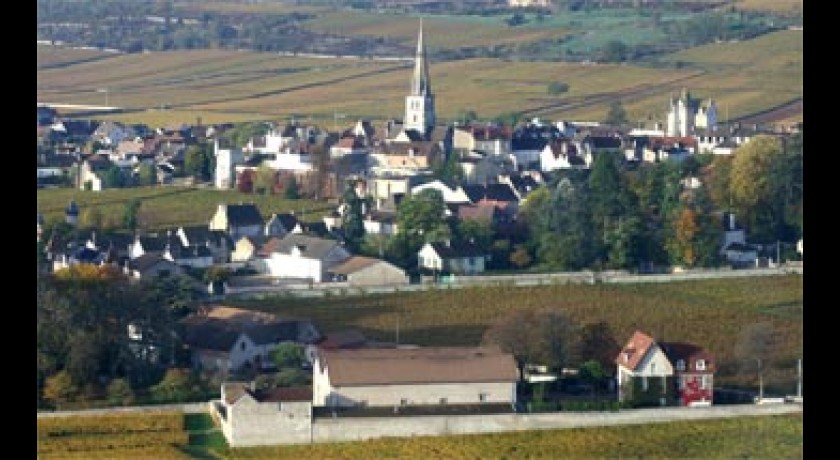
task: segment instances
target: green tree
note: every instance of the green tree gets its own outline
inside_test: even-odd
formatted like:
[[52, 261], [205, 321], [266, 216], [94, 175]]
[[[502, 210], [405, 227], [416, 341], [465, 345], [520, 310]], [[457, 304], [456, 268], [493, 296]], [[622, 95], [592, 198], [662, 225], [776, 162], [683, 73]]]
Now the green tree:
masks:
[[57, 408], [66, 403], [74, 400], [79, 394], [79, 388], [74, 384], [69, 372], [65, 371], [60, 371], [46, 379], [43, 391], [43, 398], [53, 404]]
[[371, 205], [364, 197], [359, 197], [356, 191], [355, 182], [348, 182], [343, 197], [343, 202], [345, 206], [341, 227], [343, 231], [345, 239], [353, 252], [358, 251], [362, 244], [365, 235], [364, 220], [365, 214]]
[[269, 195], [273, 193], [274, 188], [277, 183], [277, 171], [266, 165], [260, 165], [255, 172], [253, 180], [253, 187], [254, 193], [261, 193], [265, 195]]
[[287, 369], [300, 369], [305, 360], [303, 347], [297, 344], [290, 342], [285, 342], [278, 345], [271, 353], [271, 357], [278, 370]]
[[523, 245], [517, 245], [515, 250], [510, 254], [510, 263], [520, 269], [524, 268], [531, 264], [532, 258], [527, 248]]
[[613, 39], [606, 43], [601, 51], [601, 57], [603, 61], [610, 62], [624, 62], [628, 57], [630, 51], [628, 46], [622, 41]]
[[142, 203], [140, 199], [136, 198], [131, 198], [125, 205], [123, 220], [124, 228], [132, 232], [136, 230], [138, 226], [138, 212], [140, 208]]
[[208, 143], [200, 143], [188, 146], [184, 155], [184, 174], [192, 177], [198, 180], [207, 180], [212, 177], [213, 169], [212, 161], [213, 157], [212, 151]]
[[296, 179], [293, 175], [289, 175], [285, 181], [284, 194], [284, 198], [294, 200], [301, 198], [299, 187]]
[[559, 95], [565, 93], [569, 91], [569, 84], [562, 82], [556, 81], [548, 84], [547, 90], [548, 94], [553, 95]]
[[157, 184], [157, 171], [155, 166], [151, 164], [147, 163], [141, 163], [137, 168], [136, 176], [138, 185], [143, 186], [149, 186]]
[[620, 345], [616, 340], [608, 323], [604, 320], [593, 323], [589, 323], [582, 326], [580, 332], [580, 338], [577, 344], [577, 349], [575, 354], [579, 362], [595, 361], [599, 363], [603, 369], [615, 369], [614, 361], [621, 349]]
[[627, 113], [623, 106], [622, 102], [617, 99], [611, 103], [604, 122], [609, 125], [620, 126], [624, 125], [628, 123]]
[[107, 396], [110, 403], [114, 405], [132, 405], [135, 399], [135, 395], [128, 381], [123, 378], [112, 379], [107, 388]]
[[494, 233], [493, 229], [490, 223], [486, 221], [471, 219], [467, 219], [458, 222], [456, 226], [456, 234], [458, 238], [463, 241], [470, 241], [483, 250], [488, 251], [493, 243]]
[[450, 183], [460, 181], [464, 176], [464, 172], [459, 162], [459, 155], [457, 152], [453, 152], [448, 155], [435, 157], [432, 163], [432, 172], [434, 177], [444, 182]]
[[78, 220], [78, 224], [80, 228], [91, 229], [101, 229], [103, 226], [103, 220], [104, 218], [101, 210], [96, 205], [88, 205], [80, 213]]
[[767, 243], [782, 239], [792, 240], [794, 236], [790, 226], [785, 219], [786, 207], [801, 207], [801, 155], [788, 155], [784, 145], [778, 138], [767, 135], [758, 135], [737, 149], [734, 155], [730, 177], [730, 192], [738, 213], [753, 240]]
[[406, 242], [410, 248], [410, 252], [416, 252], [426, 242], [442, 241], [452, 234], [448, 224], [444, 219], [445, 206], [443, 198], [439, 191], [431, 189], [426, 189], [414, 195], [408, 196], [400, 202], [397, 213], [398, 232], [406, 237]]
[[167, 370], [162, 380], [151, 388], [151, 393], [156, 400], [160, 402], [186, 402], [191, 400], [200, 394], [200, 387], [195, 377], [189, 369], [179, 368], [172, 368]]
[[116, 165], [112, 165], [103, 173], [102, 179], [103, 187], [108, 188], [120, 188], [126, 186], [126, 178], [122, 168]]

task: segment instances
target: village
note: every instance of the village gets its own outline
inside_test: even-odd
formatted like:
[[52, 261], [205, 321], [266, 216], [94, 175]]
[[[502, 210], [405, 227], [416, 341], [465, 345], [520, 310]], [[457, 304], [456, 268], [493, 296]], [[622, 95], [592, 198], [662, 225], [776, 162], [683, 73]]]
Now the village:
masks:
[[[231, 446], [321, 442], [327, 440], [487, 431], [475, 417], [502, 431], [548, 422], [522, 422], [530, 404], [544, 402], [531, 393], [523, 397], [518, 384], [556, 381], [564, 371], [578, 377], [581, 369], [549, 369], [540, 363], [526, 362], [504, 342], [473, 347], [430, 347], [373, 341], [353, 330], [325, 335], [307, 318], [292, 319], [225, 305], [226, 296], [263, 292], [307, 291], [326, 286], [369, 288], [439, 285], [487, 274], [523, 275], [547, 249], [527, 250], [525, 221], [536, 222], [540, 200], [550, 200], [549, 184], [572, 197], [578, 179], [552, 180], [555, 174], [593, 171], [599, 159], [613, 155], [631, 170], [645, 164], [694, 164], [699, 157], [732, 156], [755, 138], [779, 139], [786, 146], [802, 127], [718, 125], [718, 110], [712, 98], [695, 99], [687, 89], [669, 100], [662, 121], [628, 130], [619, 104], [613, 105], [615, 123], [532, 119], [513, 124], [473, 120], [439, 125], [421, 24], [403, 117], [379, 125], [360, 119], [347, 129], [327, 129], [297, 120], [265, 126], [262, 134], [243, 135], [244, 145], [233, 145], [221, 135], [235, 125], [185, 125], [161, 128], [60, 117], [54, 108], [38, 107], [38, 187], [71, 187], [90, 194], [128, 186], [199, 186], [320, 199], [335, 207], [319, 220], [289, 212], [266, 215], [252, 202], [223, 202], [204, 224], [178, 226], [165, 231], [122, 233], [54, 231], [39, 213], [37, 234], [47, 272], [58, 273], [82, 265], [111, 268], [135, 281], [203, 272], [203, 279], [192, 278], [192, 289], [207, 296], [206, 305], [180, 319], [175, 328], [193, 367], [219, 376], [222, 396], [207, 405]], [[703, 344], [663, 341], [652, 331], [638, 330], [612, 354], [608, 376], [572, 378], [568, 392], [600, 393], [604, 409], [623, 407], [711, 407], [714, 403], [715, 352]], [[662, 264], [645, 255], [609, 254], [619, 263], [600, 262], [596, 270], [613, 269], [635, 274], [672, 273], [698, 266], [732, 269], [793, 266], [801, 273], [802, 233], [786, 242], [783, 256], [780, 240], [753, 243], [735, 212], [715, 212], [709, 243], [703, 247], [712, 263], [700, 264], [701, 257], [683, 248], [680, 263]], [[289, 386], [257, 381], [260, 373], [278, 370], [278, 352], [291, 343], [299, 355], [290, 367], [307, 372], [308, 377]], [[164, 362], [139, 321], [127, 329], [134, 352]], [[699, 166], [677, 179], [686, 196], [704, 188]], [[605, 214], [602, 240], [624, 237], [623, 217]], [[77, 229], [83, 209], [73, 200], [66, 207], [62, 225]], [[563, 271], [593, 267], [590, 261], [569, 262]]]

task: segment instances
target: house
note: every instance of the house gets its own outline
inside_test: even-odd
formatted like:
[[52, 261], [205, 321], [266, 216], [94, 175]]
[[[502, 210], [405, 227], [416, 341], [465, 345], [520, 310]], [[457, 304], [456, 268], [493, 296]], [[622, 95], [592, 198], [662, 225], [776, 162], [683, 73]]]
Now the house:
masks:
[[486, 154], [507, 157], [511, 152], [511, 138], [512, 132], [510, 128], [505, 126], [491, 123], [483, 124], [475, 123], [471, 123], [466, 125], [454, 127], [452, 145], [453, 149], [468, 151], [480, 151]]
[[394, 407], [447, 405], [515, 404], [518, 371], [512, 354], [503, 352], [497, 347], [426, 347], [420, 348], [395, 348], [319, 349], [313, 366], [313, 407]]
[[184, 269], [172, 261], [165, 258], [161, 252], [157, 251], [152, 251], [127, 261], [124, 269], [124, 273], [133, 279], [139, 280], [160, 277], [179, 275], [184, 274]]
[[231, 262], [247, 262], [254, 261], [258, 256], [259, 250], [265, 243], [271, 239], [278, 241], [280, 239], [276, 237], [258, 236], [243, 236], [238, 240], [236, 241], [234, 249], [231, 253], [230, 258]]
[[375, 235], [394, 235], [398, 232], [397, 219], [397, 213], [388, 211], [372, 210], [366, 214], [363, 223], [366, 234]]
[[674, 367], [679, 400], [679, 405], [688, 407], [709, 406], [713, 403], [713, 379], [716, 368], [716, 361], [712, 355], [696, 345], [676, 342], [661, 342], [660, 345]]
[[396, 285], [407, 285], [409, 280], [404, 270], [383, 260], [374, 258], [359, 256], [352, 256], [341, 263], [332, 267], [327, 271], [332, 275], [332, 279], [336, 281], [345, 281], [351, 286], [373, 286]]
[[485, 184], [489, 182], [494, 182], [498, 176], [513, 171], [514, 167], [511, 159], [507, 156], [501, 156], [489, 154], [478, 151], [471, 151], [461, 155], [458, 161], [460, 167], [464, 174], [463, 181], [468, 184]]
[[715, 366], [713, 356], [696, 346], [682, 343], [656, 342], [651, 336], [636, 330], [631, 338], [620, 351], [615, 361], [617, 368], [618, 397], [620, 401], [639, 400], [646, 397], [656, 405], [665, 405], [678, 404], [686, 406], [706, 406], [712, 404], [713, 376]]
[[461, 241], [451, 242], [452, 241], [427, 243], [418, 251], [418, 267], [435, 273], [472, 274], [482, 273], [485, 269], [485, 262], [487, 255], [473, 243]]
[[351, 257], [350, 253], [338, 241], [301, 234], [292, 233], [278, 240], [268, 240], [274, 244], [271, 249], [263, 252], [264, 261], [267, 272], [271, 277], [307, 279], [317, 283], [329, 280], [329, 269]]
[[416, 195], [422, 191], [430, 189], [438, 191], [442, 197], [445, 204], [467, 204], [471, 202], [469, 198], [460, 187], [453, 187], [439, 180], [433, 180], [433, 181], [413, 187], [411, 189], [411, 195]]
[[218, 372], [222, 375], [245, 369], [269, 369], [274, 367], [270, 354], [281, 343], [289, 342], [304, 345], [316, 343], [321, 340], [321, 334], [310, 321], [301, 319], [283, 318], [267, 313], [224, 306], [209, 306], [201, 308], [198, 312], [189, 315], [178, 322], [176, 329], [183, 344], [190, 350], [192, 363], [195, 368], [207, 371]]
[[109, 170], [114, 164], [110, 160], [108, 155], [93, 154], [83, 160], [80, 168], [78, 180], [79, 188], [85, 190], [100, 191], [105, 188], [104, 177], [105, 172]]
[[468, 197], [470, 203], [475, 204], [493, 205], [506, 215], [507, 219], [514, 219], [518, 213], [519, 203], [520, 199], [515, 190], [507, 183], [493, 183], [495, 184], [477, 185], [464, 185], [458, 188]]
[[273, 213], [266, 223], [264, 231], [264, 236], [277, 236], [282, 237], [289, 233], [300, 232], [299, 222], [294, 213]]
[[223, 203], [218, 205], [217, 211], [211, 218], [208, 226], [209, 230], [220, 230], [225, 232], [235, 241], [244, 235], [255, 236], [263, 234], [265, 222], [258, 208], [253, 203], [225, 204]]
[[592, 155], [583, 156], [578, 154], [577, 146], [571, 140], [565, 139], [561, 139], [548, 143], [540, 154], [540, 170], [546, 172], [561, 169], [586, 169], [590, 167], [592, 159]]
[[312, 389], [308, 387], [296, 387], [261, 389], [255, 388], [252, 382], [224, 382], [221, 388], [221, 399], [214, 402], [214, 411], [218, 416], [219, 424], [229, 446], [234, 447], [286, 444], [309, 444], [312, 439]]
[[231, 253], [234, 246], [233, 241], [229, 235], [223, 230], [210, 230], [207, 225], [199, 225], [195, 226], [180, 226], [174, 234], [180, 239], [181, 244], [186, 247], [205, 246], [210, 250], [213, 258], [213, 263], [225, 263], [230, 261]]
[[755, 266], [758, 258], [758, 248], [746, 242], [744, 228], [737, 223], [734, 213], [724, 211], [722, 224], [724, 229], [723, 235], [723, 239], [720, 252], [733, 267], [750, 267]]

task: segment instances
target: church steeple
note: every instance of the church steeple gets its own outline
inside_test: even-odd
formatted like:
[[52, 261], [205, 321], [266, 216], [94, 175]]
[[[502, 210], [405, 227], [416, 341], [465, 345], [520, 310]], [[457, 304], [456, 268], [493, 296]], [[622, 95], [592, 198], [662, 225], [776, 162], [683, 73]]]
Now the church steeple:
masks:
[[434, 96], [432, 92], [428, 68], [428, 62], [425, 44], [423, 38], [423, 26], [421, 18], [415, 57], [414, 70], [412, 75], [410, 93], [406, 98], [404, 128], [415, 130], [428, 139], [435, 125], [435, 119]]
[[431, 94], [431, 88], [428, 70], [428, 64], [426, 56], [426, 50], [423, 38], [422, 18], [421, 17], [415, 57], [415, 65], [411, 83], [411, 95], [418, 96]]

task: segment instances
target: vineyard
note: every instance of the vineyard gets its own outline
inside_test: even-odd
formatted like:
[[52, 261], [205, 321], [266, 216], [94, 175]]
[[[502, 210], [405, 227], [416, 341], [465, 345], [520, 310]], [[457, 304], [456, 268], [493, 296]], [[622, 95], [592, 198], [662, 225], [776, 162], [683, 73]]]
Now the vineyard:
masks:
[[170, 459], [191, 459], [182, 449], [189, 444], [189, 433], [185, 431], [184, 414], [177, 412], [162, 412], [158, 413], [49, 418], [37, 419], [37, 455], [39, 459], [128, 459], [147, 458]]
[[535, 459], [617, 458], [628, 456], [655, 459], [680, 458], [740, 458], [789, 459], [803, 457], [803, 421], [802, 414], [649, 424], [641, 431], [638, 426], [620, 426], [435, 437], [419, 437], [311, 445], [241, 448], [229, 449], [217, 431], [212, 435], [194, 434], [191, 430], [212, 430], [212, 423], [207, 414], [150, 413], [38, 419], [37, 452], [38, 459], [178, 459], [201, 458], [236, 459], [298, 459], [302, 458], [357, 459], [383, 458], [400, 459], [478, 459], [526, 458]]
[[373, 340], [394, 341], [399, 334], [399, 342], [428, 346], [471, 346], [480, 343], [486, 329], [516, 309], [561, 310], [581, 325], [603, 321], [608, 323], [617, 342], [622, 343], [638, 329], [668, 341], [683, 341], [700, 344], [715, 355], [719, 365], [716, 381], [722, 384], [751, 385], [754, 375], [739, 373], [734, 349], [742, 330], [751, 323], [768, 322], [774, 331], [774, 359], [765, 376], [765, 383], [793, 392], [796, 378], [796, 360], [803, 355], [803, 279], [801, 275], [789, 275], [621, 285], [552, 285], [532, 287], [494, 286], [434, 290], [415, 293], [372, 294], [354, 297], [336, 296], [317, 299], [301, 299], [279, 296], [250, 299], [227, 300], [230, 306], [254, 308], [285, 316], [309, 318], [326, 333], [353, 328]]

